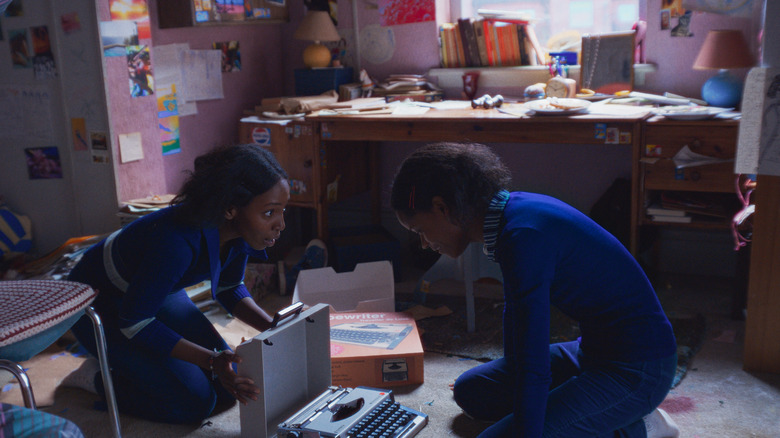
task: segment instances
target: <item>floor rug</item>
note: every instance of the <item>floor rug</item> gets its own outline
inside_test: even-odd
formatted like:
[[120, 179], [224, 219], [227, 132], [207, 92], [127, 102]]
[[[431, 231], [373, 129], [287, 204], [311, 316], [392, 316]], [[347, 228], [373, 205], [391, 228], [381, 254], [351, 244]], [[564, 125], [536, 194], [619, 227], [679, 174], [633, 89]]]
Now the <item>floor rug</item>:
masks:
[[[425, 351], [433, 352], [483, 361], [487, 361], [503, 357], [502, 317], [503, 303], [497, 299], [475, 298], [475, 331], [470, 334], [467, 330], [465, 298], [461, 296], [443, 295], [428, 295], [424, 307], [432, 309], [449, 309], [451, 313], [441, 316], [434, 316], [418, 319], [417, 323]], [[688, 371], [690, 362], [703, 343], [705, 330], [705, 318], [700, 314], [692, 316], [670, 317], [678, 346], [678, 367], [672, 387], [677, 386]], [[576, 340], [579, 335], [579, 329], [576, 323], [553, 307], [551, 314], [551, 343], [563, 342]], [[400, 295], [397, 300], [402, 303], [407, 303], [413, 298]]]

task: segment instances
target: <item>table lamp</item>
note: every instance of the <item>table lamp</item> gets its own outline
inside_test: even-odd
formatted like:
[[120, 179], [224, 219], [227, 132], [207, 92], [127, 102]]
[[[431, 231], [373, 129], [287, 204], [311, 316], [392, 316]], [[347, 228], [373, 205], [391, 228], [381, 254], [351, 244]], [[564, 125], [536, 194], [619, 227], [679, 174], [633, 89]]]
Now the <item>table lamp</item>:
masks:
[[755, 62], [741, 31], [733, 29], [734, 30], [711, 30], [706, 37], [704, 42], [693, 65], [693, 69], [719, 69], [719, 73], [706, 81], [702, 87], [702, 98], [710, 105], [720, 107], [736, 107], [741, 101], [743, 85], [741, 80], [729, 73], [728, 69], [752, 67]]
[[303, 60], [305, 65], [310, 68], [325, 67], [329, 66], [331, 59], [331, 53], [329, 49], [320, 42], [323, 41], [339, 41], [341, 37], [331, 19], [329, 12], [316, 10], [309, 10], [294, 34], [294, 38], [300, 40], [307, 40], [315, 42], [304, 49]]

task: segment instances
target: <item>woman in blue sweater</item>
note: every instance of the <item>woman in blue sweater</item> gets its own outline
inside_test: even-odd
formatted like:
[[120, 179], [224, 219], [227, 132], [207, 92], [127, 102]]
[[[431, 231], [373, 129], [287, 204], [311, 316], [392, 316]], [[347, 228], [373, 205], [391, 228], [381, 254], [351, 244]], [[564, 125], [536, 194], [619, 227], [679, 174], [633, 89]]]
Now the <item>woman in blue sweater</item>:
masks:
[[[483, 243], [486, 255], [501, 266], [505, 301], [503, 328], [504, 357], [475, 367], [459, 377], [453, 387], [456, 403], [471, 417], [494, 422], [479, 437], [675, 437], [679, 431], [667, 414], [657, 408], [670, 389], [676, 366], [676, 344], [672, 328], [645, 273], [624, 246], [612, 235], [576, 209], [552, 197], [526, 192], [508, 192], [511, 174], [490, 149], [478, 144], [437, 143], [416, 150], [402, 162], [392, 185], [391, 204], [402, 226], [420, 235], [422, 246], [456, 258], [473, 242]], [[581, 338], [576, 341], [550, 345], [550, 308], [551, 304], [579, 323]]]
[[[273, 246], [285, 227], [284, 213], [290, 194], [286, 173], [270, 152], [256, 145], [240, 145], [216, 149], [196, 159], [193, 171], [171, 206], [139, 218], [89, 249], [71, 273], [68, 279], [88, 284], [99, 291], [94, 306], [104, 322], [109, 358], [119, 411], [156, 421], [175, 423], [198, 422], [209, 416], [217, 405], [227, 406], [257, 398], [258, 389], [251, 380], [237, 375], [232, 364], [240, 361], [209, 321], [189, 298], [184, 288], [206, 280], [211, 280], [212, 295], [227, 311], [259, 331], [269, 328], [271, 317], [256, 304], [243, 283], [244, 269], [249, 256], [265, 258], [265, 248]], [[65, 383], [104, 393], [96, 362], [93, 358], [65, 379]], [[83, 317], [72, 329], [87, 350], [96, 355], [95, 340], [90, 322]]]

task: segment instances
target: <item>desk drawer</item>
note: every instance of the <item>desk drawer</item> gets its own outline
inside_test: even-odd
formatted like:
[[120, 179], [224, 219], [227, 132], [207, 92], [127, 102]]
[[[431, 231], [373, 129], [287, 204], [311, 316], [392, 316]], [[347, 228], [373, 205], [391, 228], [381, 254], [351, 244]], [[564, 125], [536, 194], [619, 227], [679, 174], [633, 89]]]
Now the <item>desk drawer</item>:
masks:
[[[645, 147], [643, 151], [643, 160], [644, 189], [649, 190], [673, 190], [715, 192], [734, 192], [734, 160], [736, 149], [736, 130], [734, 126], [713, 125], [709, 126], [700, 121], [698, 125], [677, 124], [669, 125], [647, 125], [645, 135]], [[686, 145], [691, 152], [718, 160], [730, 160], [725, 162], [678, 168], [673, 159]]]

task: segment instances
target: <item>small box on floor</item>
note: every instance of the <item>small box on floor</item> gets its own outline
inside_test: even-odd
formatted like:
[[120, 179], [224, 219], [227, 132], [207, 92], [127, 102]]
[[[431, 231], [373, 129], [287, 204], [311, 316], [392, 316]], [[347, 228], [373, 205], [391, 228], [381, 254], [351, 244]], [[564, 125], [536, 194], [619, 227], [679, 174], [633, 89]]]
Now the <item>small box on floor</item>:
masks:
[[300, 301], [307, 305], [329, 304], [331, 308], [330, 321], [332, 384], [346, 386], [368, 386], [379, 387], [423, 383], [424, 373], [422, 344], [415, 320], [408, 314], [395, 312], [394, 284], [392, 267], [389, 261], [359, 263], [352, 272], [337, 273], [330, 267], [300, 271], [293, 295], [293, 302]]
[[361, 313], [330, 313], [332, 384], [344, 386], [363, 386], [382, 387], [424, 383], [424, 355], [419, 333], [414, 318], [408, 314], [391, 312]]

